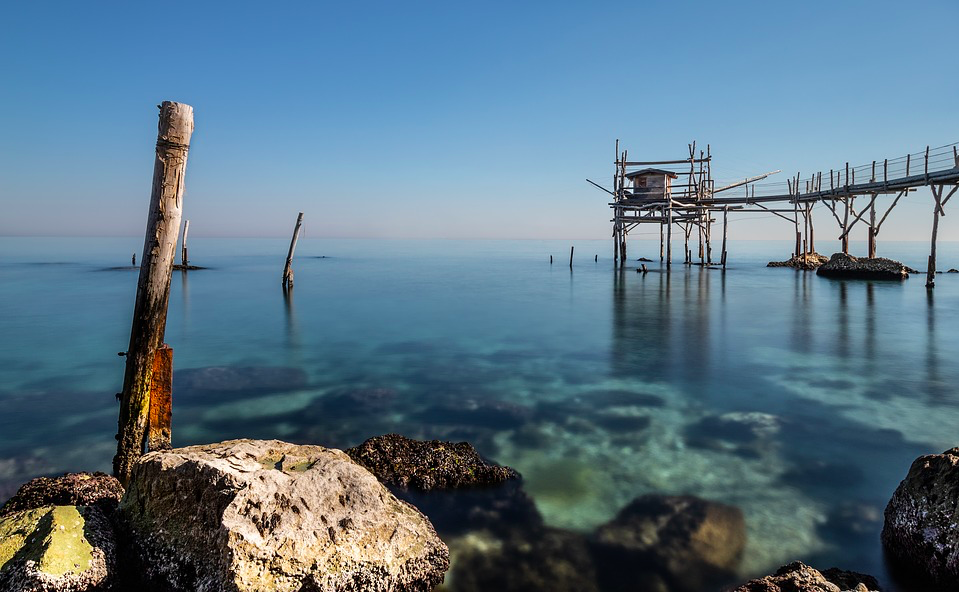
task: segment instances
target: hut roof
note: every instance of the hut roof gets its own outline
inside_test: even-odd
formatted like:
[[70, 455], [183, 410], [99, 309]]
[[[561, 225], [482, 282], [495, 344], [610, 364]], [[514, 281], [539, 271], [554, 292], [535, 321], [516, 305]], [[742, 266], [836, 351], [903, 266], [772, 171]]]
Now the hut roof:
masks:
[[675, 173], [670, 171], [654, 168], [646, 168], [636, 171], [630, 172], [625, 175], [626, 178], [631, 178], [641, 176], [654, 174], [659, 175], [666, 175], [674, 179], [675, 179], [679, 176]]

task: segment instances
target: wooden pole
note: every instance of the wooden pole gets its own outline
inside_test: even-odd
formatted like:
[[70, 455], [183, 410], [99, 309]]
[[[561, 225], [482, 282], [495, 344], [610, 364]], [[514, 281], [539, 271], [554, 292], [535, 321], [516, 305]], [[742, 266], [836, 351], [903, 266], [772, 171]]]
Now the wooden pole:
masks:
[[173, 370], [173, 349], [164, 343], [156, 352], [153, 363], [150, 387], [149, 417], [147, 429], [147, 451], [171, 449], [172, 390]]
[[569, 265], [570, 269], [572, 269], [573, 257], [574, 250], [574, 246], [571, 246], [570, 254]]
[[845, 210], [843, 222], [842, 251], [844, 254], [848, 254], [849, 250], [849, 238], [848, 234], [850, 206], [850, 201], [852, 198], [847, 194], [844, 200], [845, 206]]
[[136, 266], [136, 254], [135, 251], [132, 255], [132, 257], [131, 262], [132, 266]]
[[941, 207], [940, 203], [943, 187], [939, 185], [938, 192], [936, 186], [931, 186], [935, 202], [934, 219], [931, 240], [931, 253], [928, 260], [926, 288], [931, 289], [935, 287], [936, 259], [936, 252], [938, 225]]
[[667, 236], [666, 241], [666, 264], [668, 270], [671, 266], [671, 238], [673, 223], [673, 211], [671, 195], [668, 198], [667, 226], [666, 231]]
[[298, 215], [294, 230], [283, 273], [282, 282], [284, 289], [289, 289], [293, 287], [293, 275], [292, 263], [295, 249], [302, 223], [303, 218], [303, 214], [301, 211]]
[[726, 245], [727, 243], [728, 214], [728, 204], [723, 209], [723, 234], [721, 256], [721, 260], [722, 266], [725, 270], [726, 265], [727, 253]]
[[810, 203], [808, 221], [809, 225], [809, 248], [810, 252], [814, 253], [816, 252], [814, 240], [814, 229], [812, 211], [813, 207]]
[[868, 230], [868, 257], [872, 259], [876, 257], [877, 252], [876, 235], [876, 219], [875, 194], [870, 207], [870, 222]]
[[189, 225], [189, 220], [186, 220], [184, 224], [183, 238], [182, 240], [181, 265], [185, 268], [188, 264], [188, 254], [187, 241]]
[[664, 232], [663, 225], [661, 222], [660, 227], [660, 260], [662, 264], [664, 257]]
[[151, 381], [156, 353], [163, 342], [171, 279], [182, 209], [185, 173], [190, 139], [194, 128], [192, 107], [181, 103], [163, 102], [160, 111], [152, 192], [129, 345], [118, 421], [117, 453], [113, 460], [113, 473], [125, 487], [129, 483], [133, 466], [144, 450], [151, 395]]

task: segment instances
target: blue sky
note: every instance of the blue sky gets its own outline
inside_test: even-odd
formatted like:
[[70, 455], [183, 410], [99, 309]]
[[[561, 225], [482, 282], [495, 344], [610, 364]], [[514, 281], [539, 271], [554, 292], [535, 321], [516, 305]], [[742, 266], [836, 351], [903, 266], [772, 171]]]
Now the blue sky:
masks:
[[[605, 195], [584, 182], [588, 177], [608, 185], [616, 137], [635, 159], [684, 157], [688, 141], [712, 144], [715, 177], [721, 181], [779, 168], [789, 175], [885, 158], [959, 141], [959, 115], [955, 33], [959, 2], [943, 0], [924, 2], [590, 2], [225, 3], [23, 2], [6, 7], [0, 46], [0, 204], [0, 235], [140, 235], [146, 221], [156, 128], [156, 104], [165, 99], [193, 104], [197, 122], [188, 167], [185, 217], [191, 219], [191, 236], [288, 236], [297, 212], [304, 211], [307, 237], [604, 238], [610, 233]], [[931, 222], [931, 196], [924, 191], [896, 210], [882, 232], [885, 240], [927, 239]], [[761, 217], [731, 225], [734, 238], [788, 238], [793, 230], [784, 222]], [[958, 215], [943, 218], [940, 238], [959, 241]], [[818, 236], [838, 235], [827, 211], [816, 214]]]

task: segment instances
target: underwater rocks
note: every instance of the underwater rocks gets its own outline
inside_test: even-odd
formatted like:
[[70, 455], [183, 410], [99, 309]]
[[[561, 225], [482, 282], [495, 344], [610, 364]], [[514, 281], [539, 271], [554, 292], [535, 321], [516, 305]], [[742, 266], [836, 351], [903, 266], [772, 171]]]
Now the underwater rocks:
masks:
[[187, 369], [176, 371], [174, 378], [175, 389], [207, 394], [214, 393], [230, 393], [234, 395], [238, 392], [249, 394], [288, 391], [304, 387], [307, 383], [306, 373], [301, 369], [292, 367], [248, 366], [220, 366]]
[[832, 255], [829, 261], [817, 269], [817, 275], [827, 277], [851, 279], [891, 280], [903, 280], [909, 277], [909, 268], [899, 262], [884, 258], [859, 258], [843, 253], [837, 253]]
[[114, 509], [124, 493], [122, 485], [113, 477], [100, 472], [92, 473], [67, 473], [62, 476], [53, 478], [39, 477], [31, 480], [20, 487], [15, 495], [0, 508], [0, 516], [19, 511], [32, 509], [50, 505], [75, 505], [79, 506], [96, 505], [107, 513]]
[[435, 440], [425, 441], [413, 440], [397, 434], [388, 434], [368, 439], [359, 446], [348, 449], [346, 453], [357, 463], [368, 469], [381, 481], [386, 484], [425, 490], [466, 487], [495, 484], [518, 477], [518, 473], [511, 468], [489, 463], [482, 459], [473, 446], [467, 442], [452, 443]]
[[598, 528], [592, 540], [596, 553], [598, 570], [607, 590], [629, 589], [628, 584], [638, 571], [656, 572], [667, 584], [670, 591], [697, 592], [732, 580], [739, 564], [746, 541], [745, 521], [742, 511], [735, 507], [690, 496], [644, 495], [636, 499], [620, 511], [614, 519]]
[[773, 261], [768, 263], [766, 267], [789, 267], [797, 269], [812, 271], [818, 268], [827, 262], [830, 258], [815, 252], [810, 252], [799, 256], [794, 256], [785, 261]]
[[685, 438], [689, 446], [732, 453], [740, 456], [753, 458], [758, 456], [773, 445], [773, 437], [780, 432], [782, 422], [780, 418], [771, 414], [759, 412], [731, 412], [723, 414], [707, 416], [685, 428]]
[[752, 580], [735, 589], [733, 592], [878, 592], [880, 588], [876, 579], [868, 575], [831, 568], [821, 572], [798, 561], [784, 566], [777, 570], [774, 575]]
[[906, 477], [895, 491], [885, 510], [885, 520], [881, 538], [887, 554], [901, 565], [942, 585], [959, 588], [959, 530], [955, 527], [959, 518], [959, 448], [953, 448], [941, 454], [923, 455], [913, 462]]
[[0, 588], [6, 592], [95, 592], [109, 589], [115, 580], [116, 546], [112, 528], [102, 511], [96, 506], [61, 505], [28, 509], [9, 513], [0, 518]]
[[139, 460], [119, 509], [121, 524], [137, 551], [139, 567], [151, 583], [162, 582], [162, 589], [207, 592], [272, 590], [280, 592], [377, 591], [425, 591], [442, 582], [449, 565], [448, 549], [435, 532], [429, 520], [414, 507], [395, 498], [375, 477], [340, 451], [317, 446], [299, 446], [277, 441], [236, 440], [227, 442], [149, 453]]

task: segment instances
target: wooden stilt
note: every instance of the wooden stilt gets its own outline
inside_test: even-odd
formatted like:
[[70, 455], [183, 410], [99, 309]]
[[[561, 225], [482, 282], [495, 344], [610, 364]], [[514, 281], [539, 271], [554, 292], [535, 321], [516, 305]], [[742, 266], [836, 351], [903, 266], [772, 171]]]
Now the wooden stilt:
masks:
[[668, 209], [666, 233], [667, 233], [666, 242], [666, 264], [668, 270], [671, 265], [671, 238], [673, 223], [673, 211], [671, 198], [668, 198]]
[[574, 250], [574, 246], [571, 246], [570, 253], [569, 265], [570, 269], [572, 269], [573, 257]]
[[163, 342], [172, 271], [182, 210], [185, 171], [190, 140], [193, 130], [193, 107], [181, 103], [163, 102], [161, 106], [151, 200], [129, 346], [126, 356], [126, 364], [119, 416], [117, 453], [113, 460], [113, 474], [125, 487], [129, 482], [134, 464], [143, 453], [150, 408], [152, 378], [156, 353]]
[[726, 246], [727, 244], [728, 214], [728, 204], [723, 209], [723, 234], [721, 254], [721, 263], [724, 270], [726, 266], [727, 252]]
[[136, 266], [136, 254], [135, 251], [132, 255], [131, 261], [131, 265], [134, 266]]
[[847, 255], [849, 251], [849, 238], [847, 230], [849, 226], [849, 216], [852, 197], [848, 195], [844, 198], [845, 210], [843, 224], [842, 247], [842, 252]]
[[941, 208], [941, 199], [943, 186], [936, 187], [935, 184], [931, 187], [935, 202], [933, 226], [931, 238], [931, 252], [928, 260], [927, 273], [926, 288], [931, 289], [935, 287], [936, 259], [936, 254], [937, 238], [939, 219]]
[[876, 214], [875, 199], [876, 195], [874, 195], [870, 207], [870, 221], [868, 229], [868, 258], [876, 258], [877, 252], [876, 229]]
[[185, 269], [188, 265], [188, 250], [187, 243], [189, 224], [189, 220], [186, 220], [184, 224], [181, 255], [181, 264]]
[[662, 264], [664, 257], [664, 234], [663, 225], [661, 222], [660, 227], [660, 260]]
[[302, 223], [303, 218], [303, 214], [301, 211], [298, 215], [286, 261], [284, 268], [282, 279], [282, 284], [284, 289], [289, 289], [293, 287], [294, 279], [294, 275], [292, 267], [292, 263], [295, 249]]
[[150, 386], [149, 419], [147, 429], [147, 451], [171, 449], [172, 392], [173, 370], [173, 349], [164, 343], [156, 352], [153, 365]]

